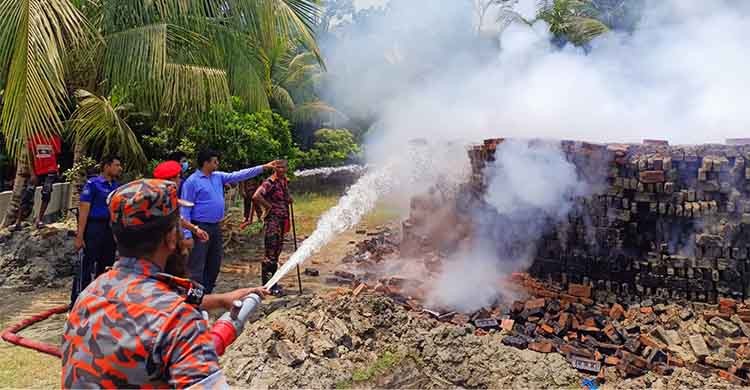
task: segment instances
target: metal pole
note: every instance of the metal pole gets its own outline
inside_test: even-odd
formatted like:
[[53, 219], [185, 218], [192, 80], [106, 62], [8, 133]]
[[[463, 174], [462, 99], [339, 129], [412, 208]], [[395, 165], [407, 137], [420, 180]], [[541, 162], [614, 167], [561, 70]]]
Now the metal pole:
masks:
[[[289, 203], [290, 215], [293, 237], [294, 249], [296, 253], [298, 248], [297, 244], [296, 227], [294, 214], [293, 203]], [[296, 267], [298, 279], [299, 294], [302, 295], [303, 291], [302, 288], [300, 268], [298, 264]]]

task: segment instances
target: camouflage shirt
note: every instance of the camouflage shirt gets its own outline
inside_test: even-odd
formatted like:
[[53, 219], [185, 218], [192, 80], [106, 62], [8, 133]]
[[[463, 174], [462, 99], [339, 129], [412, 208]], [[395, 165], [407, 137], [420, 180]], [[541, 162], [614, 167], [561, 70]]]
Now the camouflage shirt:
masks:
[[261, 186], [261, 194], [271, 205], [271, 209], [268, 216], [277, 218], [283, 220], [287, 218], [289, 214], [288, 203], [289, 199], [288, 184], [287, 179], [275, 180], [271, 177], [266, 179]]
[[82, 292], [72, 309], [64, 330], [62, 350], [62, 387], [67, 388], [115, 388], [138, 387], [144, 388], [187, 387], [226, 388], [225, 378], [218, 365], [218, 358], [207, 329], [208, 325], [196, 307], [186, 302], [180, 291], [191, 286], [189, 281], [161, 273], [159, 267], [150, 261], [132, 258], [121, 258], [112, 269], [99, 277]]

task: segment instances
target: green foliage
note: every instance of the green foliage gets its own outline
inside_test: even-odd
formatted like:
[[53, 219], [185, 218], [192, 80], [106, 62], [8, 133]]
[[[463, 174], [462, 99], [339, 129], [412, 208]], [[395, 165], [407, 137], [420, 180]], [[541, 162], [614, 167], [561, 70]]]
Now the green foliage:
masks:
[[386, 351], [375, 361], [367, 368], [354, 370], [351, 380], [337, 384], [336, 388], [342, 389], [345, 388], [351, 388], [356, 383], [366, 382], [389, 372], [392, 368], [401, 363], [405, 356], [388, 351]]
[[219, 109], [210, 113], [197, 125], [188, 129], [184, 135], [183, 146], [187, 144], [194, 147], [198, 144], [198, 149], [207, 148], [219, 151], [222, 155], [221, 161], [222, 169], [228, 170], [238, 169], [267, 162], [276, 159], [288, 159], [293, 170], [299, 152], [292, 140], [289, 122], [281, 116], [268, 110], [254, 113], [242, 113], [229, 109]]
[[304, 153], [302, 157], [302, 166], [307, 168], [327, 166], [335, 166], [342, 165], [352, 158], [360, 153], [360, 149], [349, 129], [321, 129], [315, 132], [315, 141], [312, 148]]
[[85, 179], [87, 173], [97, 166], [97, 161], [87, 156], [82, 156], [80, 160], [74, 164], [71, 168], [65, 171], [62, 175], [67, 182], [76, 183], [78, 177], [84, 177]]

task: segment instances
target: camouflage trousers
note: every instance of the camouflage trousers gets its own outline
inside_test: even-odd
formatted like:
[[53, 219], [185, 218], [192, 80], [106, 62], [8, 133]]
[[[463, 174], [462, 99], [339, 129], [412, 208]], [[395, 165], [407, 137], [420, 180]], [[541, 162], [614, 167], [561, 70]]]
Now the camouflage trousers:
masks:
[[265, 221], [264, 228], [265, 234], [264, 238], [265, 250], [265, 258], [261, 264], [262, 284], [266, 283], [278, 269], [278, 260], [283, 249], [284, 231], [284, 226], [286, 218], [269, 215]]

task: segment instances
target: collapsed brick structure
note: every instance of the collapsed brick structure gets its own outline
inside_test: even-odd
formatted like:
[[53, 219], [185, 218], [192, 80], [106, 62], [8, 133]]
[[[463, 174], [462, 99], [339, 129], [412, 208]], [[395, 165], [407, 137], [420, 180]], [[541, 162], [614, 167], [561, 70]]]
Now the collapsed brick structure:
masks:
[[[572, 283], [591, 287], [598, 301], [638, 302], [645, 298], [684, 299], [695, 301], [716, 302], [720, 297], [743, 298], [750, 296], [750, 268], [748, 256], [750, 241], [750, 167], [746, 163], [750, 157], [750, 145], [669, 146], [666, 142], [646, 141], [642, 145], [624, 144], [597, 144], [561, 140], [560, 147], [567, 160], [575, 166], [580, 179], [590, 184], [593, 190], [590, 195], [574, 198], [574, 206], [566, 221], [550, 228], [538, 243], [536, 258], [530, 270], [532, 275], [559, 284], [564, 289]], [[419, 228], [423, 215], [432, 215], [443, 203], [432, 196], [417, 197], [412, 203], [412, 217], [404, 225], [404, 246], [414, 251], [439, 241], [444, 246], [471, 236], [471, 228], [457, 217], [451, 224], [450, 239], [433, 237], [431, 232]], [[473, 174], [461, 193], [472, 204], [480, 203], [488, 186], [484, 169], [495, 160], [495, 152], [504, 139], [490, 139], [468, 149]]]

